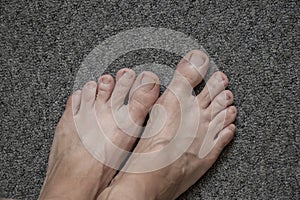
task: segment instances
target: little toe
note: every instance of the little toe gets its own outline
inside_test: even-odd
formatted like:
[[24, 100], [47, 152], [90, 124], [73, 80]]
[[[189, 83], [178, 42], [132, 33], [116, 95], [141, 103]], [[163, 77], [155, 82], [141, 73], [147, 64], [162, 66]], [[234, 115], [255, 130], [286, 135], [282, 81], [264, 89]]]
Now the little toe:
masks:
[[219, 113], [213, 118], [209, 125], [209, 129], [211, 133], [213, 136], [214, 137], [225, 127], [234, 122], [235, 119], [237, 114], [237, 110], [235, 106], [230, 106]]
[[225, 90], [216, 96], [207, 109], [212, 119], [220, 112], [225, 109], [233, 103], [234, 99], [232, 92], [228, 90]]
[[226, 75], [224, 73], [220, 72], [215, 72], [212, 76], [208, 81], [201, 93], [197, 96], [197, 101], [198, 99], [199, 105], [203, 108], [207, 108], [213, 99], [219, 94], [223, 91], [225, 90], [225, 89], [228, 85], [228, 79]]
[[130, 69], [124, 68], [125, 69], [121, 69], [117, 74], [117, 81], [114, 89], [111, 96], [110, 100], [111, 106], [117, 109], [121, 107], [123, 105], [133, 83], [135, 78], [135, 73], [134, 71]]
[[130, 114], [133, 120], [136, 121], [140, 121], [140, 123], [143, 123], [144, 119], [157, 99], [159, 95], [159, 91], [160, 87], [159, 83], [159, 79], [155, 74], [151, 72], [145, 71], [138, 76], [134, 83], [132, 88], [131, 89], [129, 97], [129, 108]]
[[96, 96], [97, 89], [97, 85], [96, 82], [92, 81], [91, 81], [87, 83], [86, 83], [84, 87], [83, 88], [81, 97], [81, 101], [80, 110], [84, 109], [89, 109], [93, 108]]
[[219, 132], [215, 140], [215, 144], [212, 150], [208, 155], [208, 159], [209, 157], [212, 161], [212, 164], [218, 158], [220, 154], [223, 150], [230, 142], [233, 139], [236, 128], [237, 127], [233, 124], [230, 124]]
[[172, 80], [169, 86], [167, 87], [173, 90], [177, 90], [184, 91], [188, 93], [191, 93], [194, 87], [200, 83], [203, 79], [203, 78], [206, 74], [208, 69], [209, 59], [207, 55], [203, 52], [199, 50], [193, 50], [188, 53], [178, 64]]
[[98, 89], [97, 98], [100, 102], [105, 103], [107, 102], [111, 95], [114, 87], [114, 80], [112, 76], [110, 75], [104, 75], [100, 77], [98, 83]]

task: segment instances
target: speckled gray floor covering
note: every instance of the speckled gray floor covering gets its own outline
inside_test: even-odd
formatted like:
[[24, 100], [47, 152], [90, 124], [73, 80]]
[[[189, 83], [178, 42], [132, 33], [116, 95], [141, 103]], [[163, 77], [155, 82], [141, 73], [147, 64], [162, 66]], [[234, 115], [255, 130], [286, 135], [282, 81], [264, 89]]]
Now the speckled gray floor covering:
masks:
[[[55, 127], [63, 111], [67, 97], [71, 94], [75, 77], [82, 61], [103, 40], [122, 31], [140, 27], [155, 27], [176, 30], [195, 38], [206, 50], [221, 70], [227, 74], [230, 80], [230, 88], [233, 92], [239, 113], [236, 121], [237, 131], [233, 141], [206, 175], [178, 199], [198, 200], [204, 199], [299, 199], [300, 164], [299, 159], [300, 132], [299, 83], [299, 53], [300, 4], [298, 0], [290, 1], [244, 1], [157, 1], [147, 2], [114, 0], [108, 1], [60, 1], [56, 0], [40, 1], [31, 1], [1, 0], [0, 25], [0, 75], [1, 79], [0, 90], [0, 130], [1, 135], [0, 152], [0, 196], [18, 199], [37, 199], [45, 174], [49, 150], [52, 142]], [[168, 52], [155, 49], [145, 49], [128, 53], [110, 65], [108, 72], [115, 75], [116, 71], [125, 65], [130, 67], [148, 62], [157, 62], [175, 66], [180, 58]]]

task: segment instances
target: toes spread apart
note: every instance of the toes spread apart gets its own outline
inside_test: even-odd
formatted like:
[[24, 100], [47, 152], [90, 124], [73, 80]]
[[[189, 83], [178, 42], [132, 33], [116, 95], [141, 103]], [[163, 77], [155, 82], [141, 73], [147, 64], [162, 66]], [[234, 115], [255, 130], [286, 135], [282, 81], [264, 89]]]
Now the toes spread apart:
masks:
[[194, 87], [200, 83], [203, 79], [204, 75], [205, 76], [208, 69], [209, 59], [207, 55], [203, 52], [199, 50], [194, 50], [190, 52], [189, 52], [178, 64], [172, 80], [168, 88], [176, 92], [178, 90], [180, 91], [178, 92], [186, 91], [186, 93], [191, 93]]

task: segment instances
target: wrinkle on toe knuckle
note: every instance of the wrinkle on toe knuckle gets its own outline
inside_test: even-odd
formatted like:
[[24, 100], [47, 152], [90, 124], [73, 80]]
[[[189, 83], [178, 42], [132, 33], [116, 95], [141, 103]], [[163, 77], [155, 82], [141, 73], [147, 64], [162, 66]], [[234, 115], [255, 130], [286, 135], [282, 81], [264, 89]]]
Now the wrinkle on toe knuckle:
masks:
[[94, 97], [89, 95], [84, 95], [83, 98], [84, 101], [89, 102], [90, 102], [94, 101]]
[[203, 110], [205, 109], [205, 105], [201, 100], [198, 104], [200, 109]]
[[227, 100], [223, 100], [222, 98], [218, 98], [217, 100], [216, 98], [216, 103], [215, 108], [218, 108], [216, 107], [221, 108], [226, 108], [226, 104]]
[[199, 104], [203, 109], [207, 107], [210, 101], [210, 97], [209, 92], [205, 92], [202, 97], [201, 99], [200, 97]]
[[225, 117], [225, 122], [227, 122], [227, 123], [231, 121], [232, 119], [232, 115], [229, 113], [227, 113]]
[[211, 118], [212, 112], [214, 111], [214, 107], [212, 106], [211, 106], [207, 107], [207, 108], [203, 110], [203, 117], [205, 117], [205, 119], [210, 118]]
[[137, 109], [139, 111], [148, 110], [150, 106], [146, 103], [145, 104], [145, 100], [140, 98], [139, 96], [135, 96], [135, 97], [131, 99], [130, 105], [133, 109], [133, 107]]

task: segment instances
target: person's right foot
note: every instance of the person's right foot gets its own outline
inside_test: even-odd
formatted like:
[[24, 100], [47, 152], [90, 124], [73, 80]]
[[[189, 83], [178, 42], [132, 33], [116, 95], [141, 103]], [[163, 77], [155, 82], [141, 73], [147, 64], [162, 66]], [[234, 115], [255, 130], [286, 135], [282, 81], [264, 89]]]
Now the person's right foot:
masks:
[[[176, 198], [185, 191], [201, 177], [214, 163], [225, 146], [230, 142], [234, 135], [235, 129], [234, 121], [236, 117], [237, 111], [234, 106], [230, 106], [233, 102], [233, 94], [229, 90], [225, 90], [228, 84], [228, 80], [225, 74], [218, 72], [214, 73], [207, 83], [202, 92], [196, 96], [192, 96], [192, 89], [201, 82], [208, 69], [208, 58], [202, 51], [194, 50], [185, 56], [178, 65], [173, 79], [168, 88], [158, 100], [156, 104], [156, 109], [150, 113], [150, 118], [143, 135], [153, 135], [152, 131], [156, 130], [158, 133], [152, 137], [141, 139], [134, 151], [136, 153], [142, 153], [157, 152], [168, 146], [177, 134], [181, 140], [183, 144], [193, 136], [194, 130], [196, 135], [188, 149], [177, 159], [169, 165], [151, 171], [151, 164], [142, 157], [138, 159], [132, 158], [129, 159], [124, 169], [131, 172], [120, 172], [114, 179], [111, 185], [102, 192], [98, 199], [136, 199], [140, 200], [153, 199], [159, 199], [163, 200]], [[169, 160], [168, 156], [172, 157], [172, 148], [171, 151], [161, 151], [157, 159], [153, 159], [153, 165], [161, 164]], [[142, 169], [149, 168], [149, 172], [139, 173], [134, 173], [134, 171], [141, 172]], [[181, 149], [179, 141], [177, 148]], [[160, 129], [162, 122], [164, 122], [163, 127]], [[174, 148], [175, 154], [178, 149]]]
[[[150, 72], [144, 72], [135, 79], [135, 71], [125, 68], [118, 72], [116, 78], [116, 84], [112, 76], [108, 75], [101, 76], [98, 83], [91, 81], [86, 84], [80, 92], [80, 90], [73, 94], [69, 99], [64, 113], [56, 129], [49, 159], [47, 173], [39, 200], [58, 199], [69, 200], [95, 199], [103, 189], [107, 187], [125, 158], [122, 152], [131, 151], [141, 130], [146, 116], [159, 95], [159, 81], [157, 76]], [[115, 152], [116, 148], [112, 144], [119, 147], [120, 151]], [[127, 104], [126, 101], [127, 94], [129, 99]], [[104, 135], [99, 141], [99, 135]], [[101, 140], [105, 135], [106, 139]]]

